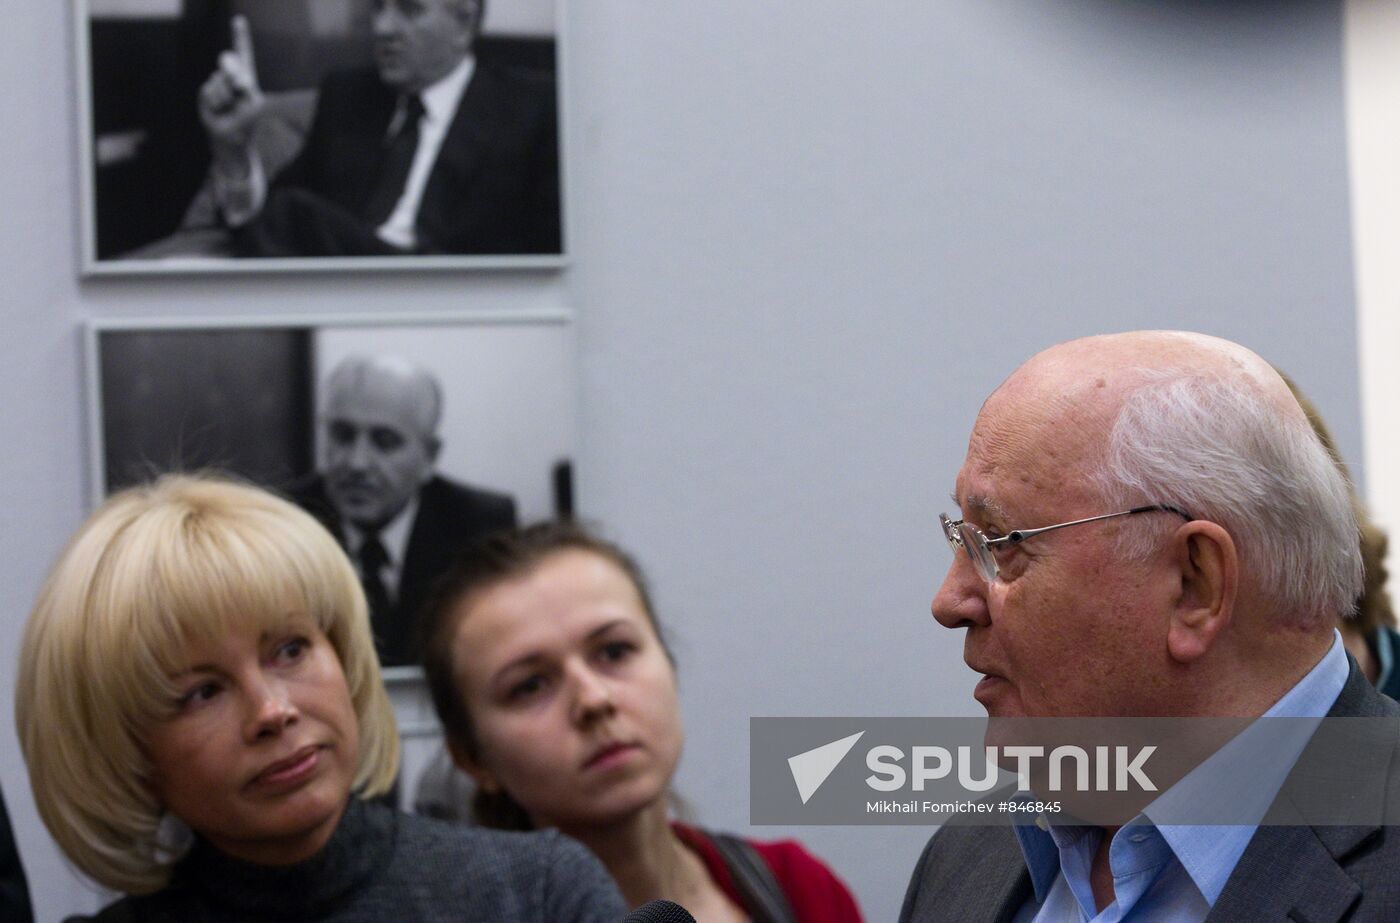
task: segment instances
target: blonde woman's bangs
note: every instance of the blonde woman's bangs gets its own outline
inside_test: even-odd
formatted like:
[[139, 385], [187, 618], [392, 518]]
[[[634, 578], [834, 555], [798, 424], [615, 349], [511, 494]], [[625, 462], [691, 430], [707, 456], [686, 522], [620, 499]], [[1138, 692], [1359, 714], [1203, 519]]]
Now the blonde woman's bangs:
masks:
[[[338, 623], [354, 616], [353, 572], [333, 542], [313, 521], [289, 522], [281, 510], [262, 509], [246, 501], [239, 505], [168, 504], [150, 509], [115, 537], [94, 576], [86, 622], [90, 633], [83, 660], [91, 674], [111, 684], [100, 693], [129, 706], [128, 721], [137, 729], [172, 714], [177, 693], [171, 678], [188, 667], [185, 652], [190, 642], [215, 642], [237, 629], [253, 628], [262, 633], [280, 633], [296, 617], [305, 618], [328, 635], [344, 659]], [[115, 665], [107, 660], [113, 650], [126, 651]]]

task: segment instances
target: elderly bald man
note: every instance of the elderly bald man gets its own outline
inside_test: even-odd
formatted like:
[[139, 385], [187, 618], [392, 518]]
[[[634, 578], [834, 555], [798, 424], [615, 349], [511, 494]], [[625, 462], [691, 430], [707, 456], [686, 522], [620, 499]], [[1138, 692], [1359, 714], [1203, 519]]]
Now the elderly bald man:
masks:
[[[1282, 380], [1263, 359], [1235, 343], [1190, 333], [1142, 332], [1077, 340], [1048, 349], [1025, 363], [987, 399], [977, 417], [953, 495], [961, 513], [943, 523], [955, 556], [931, 607], [939, 625], [964, 631], [964, 660], [982, 676], [973, 694], [992, 717], [1357, 716], [1400, 717], [1400, 706], [1376, 693], [1347, 656], [1333, 624], [1359, 594], [1362, 578], [1357, 531], [1344, 480]], [[944, 920], [1352, 920], [1400, 920], [1400, 838], [1388, 827], [1174, 826], [1137, 823], [1120, 829], [1085, 826], [947, 827], [931, 838], [912, 879], [900, 919], [917, 923]]]
[[516, 524], [515, 502], [510, 496], [456, 483], [434, 473], [441, 444], [438, 432], [442, 409], [441, 385], [428, 370], [395, 356], [351, 356], [337, 365], [326, 380], [321, 418], [323, 433], [322, 471], [312, 482], [293, 492], [295, 499], [339, 538], [359, 570], [371, 608], [372, 625], [382, 662], [387, 666], [415, 663], [411, 648], [414, 621], [432, 583], [461, 548], [484, 535]]

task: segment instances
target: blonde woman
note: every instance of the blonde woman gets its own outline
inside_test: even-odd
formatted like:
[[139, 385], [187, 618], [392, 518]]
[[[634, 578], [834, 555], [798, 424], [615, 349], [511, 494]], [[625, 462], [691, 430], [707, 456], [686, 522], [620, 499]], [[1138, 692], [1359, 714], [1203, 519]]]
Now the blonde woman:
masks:
[[387, 790], [397, 770], [399, 741], [369, 632], [366, 605], [355, 573], [333, 538], [305, 512], [258, 489], [214, 479], [174, 476], [110, 497], [75, 535], [47, 580], [26, 628], [17, 693], [16, 720], [39, 811], [52, 834], [73, 863], [102, 886], [129, 894], [99, 915], [97, 920], [540, 920], [616, 920], [624, 909], [604, 871], [583, 848], [557, 835], [510, 837], [410, 817], [366, 800]]

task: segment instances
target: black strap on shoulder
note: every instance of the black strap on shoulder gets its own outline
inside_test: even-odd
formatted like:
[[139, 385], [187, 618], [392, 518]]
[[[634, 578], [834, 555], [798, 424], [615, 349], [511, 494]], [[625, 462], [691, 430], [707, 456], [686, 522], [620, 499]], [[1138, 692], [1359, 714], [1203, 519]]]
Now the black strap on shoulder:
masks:
[[21, 860], [15, 844], [3, 797], [0, 794], [0, 919], [14, 923], [32, 923], [33, 918], [28, 888]]
[[724, 861], [744, 902], [744, 908], [755, 923], [797, 923], [793, 910], [772, 871], [750, 844], [735, 835], [709, 834]]

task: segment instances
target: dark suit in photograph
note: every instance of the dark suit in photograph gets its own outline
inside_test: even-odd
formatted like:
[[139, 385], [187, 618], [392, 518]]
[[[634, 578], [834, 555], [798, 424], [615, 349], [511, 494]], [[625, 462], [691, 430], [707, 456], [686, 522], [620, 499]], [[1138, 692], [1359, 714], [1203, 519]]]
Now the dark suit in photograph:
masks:
[[[419, 254], [557, 254], [562, 252], [556, 96], [551, 78], [493, 67], [478, 60], [431, 169], [415, 221]], [[389, 129], [400, 101], [397, 92], [384, 84], [373, 67], [332, 73], [321, 82], [311, 128], [297, 158], [273, 178], [264, 207], [252, 222], [237, 232], [237, 246], [245, 256], [328, 256], [401, 252], [378, 240], [366, 214], [379, 177]]]
[[[387, 612], [371, 612], [377, 648], [384, 666], [410, 665], [417, 662], [412, 647], [416, 618], [436, 578], [445, 571], [460, 550], [492, 532], [515, 527], [518, 518], [513, 497], [457, 483], [436, 475], [419, 490], [417, 513], [411, 526], [399, 577], [397, 591]], [[293, 490], [292, 499], [318, 519], [344, 545], [347, 538], [342, 521], [325, 490], [324, 480], [318, 476], [303, 489]]]
[[[1355, 826], [1259, 826], [1207, 918], [1207, 923], [1249, 923], [1294, 920], [1316, 923], [1392, 923], [1400, 918], [1400, 828], [1375, 824]], [[1011, 923], [1024, 903], [1033, 896], [1032, 880], [1015, 833], [1006, 826], [947, 826], [934, 835], [918, 861], [902, 909], [900, 923], [949, 923], [975, 920], [990, 923]], [[1375, 691], [1353, 661], [1346, 683], [1327, 717], [1400, 718], [1400, 705]], [[1381, 787], [1377, 797], [1395, 799], [1394, 778], [1400, 756], [1393, 736], [1383, 751], [1372, 754], [1380, 773], [1390, 767], [1390, 792]], [[1399, 806], [1390, 802], [1377, 807], [1377, 816], [1394, 817]], [[1327, 762], [1328, 754], [1309, 751], [1299, 761]]]

